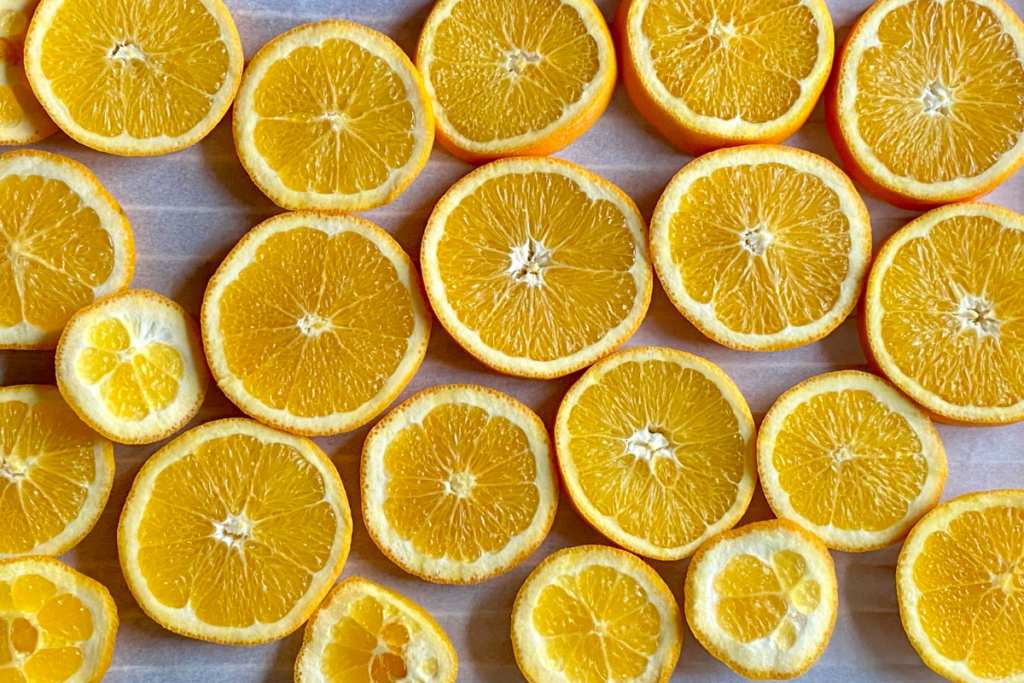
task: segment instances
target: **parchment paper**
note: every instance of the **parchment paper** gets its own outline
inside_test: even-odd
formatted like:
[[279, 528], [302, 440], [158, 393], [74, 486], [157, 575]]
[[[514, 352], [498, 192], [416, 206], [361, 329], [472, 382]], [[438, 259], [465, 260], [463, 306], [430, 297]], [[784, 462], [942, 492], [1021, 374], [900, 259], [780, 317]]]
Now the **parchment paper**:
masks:
[[[258, 222], [281, 211], [252, 184], [236, 158], [228, 116], [204, 141], [179, 152], [154, 158], [123, 158], [90, 151], [59, 133], [37, 146], [73, 158], [90, 167], [125, 209], [134, 230], [138, 255], [133, 287], [152, 289], [175, 299], [197, 318], [206, 282], [233, 244]], [[368, 426], [348, 434], [315, 440], [336, 463], [346, 486], [354, 518], [352, 551], [341, 577], [364, 576], [403, 593], [427, 609], [449, 634], [460, 658], [461, 683], [522, 682], [509, 641], [509, 619], [515, 594], [530, 571], [548, 554], [565, 546], [607, 542], [577, 517], [563, 498], [553, 529], [540, 549], [513, 571], [477, 586], [445, 587], [418, 580], [389, 563], [370, 541], [360, 516], [358, 457]], [[107, 507], [95, 530], [62, 559], [104, 583], [115, 597], [121, 620], [113, 662], [105, 680], [110, 683], [289, 682], [303, 632], [267, 645], [243, 648], [210, 644], [171, 634], [144, 615], [128, 591], [117, 561], [115, 531], [120, 510], [140, 465], [167, 441], [144, 446], [116, 446], [116, 481]], [[943, 680], [924, 666], [901, 629], [893, 576], [898, 547], [862, 554], [834, 553], [840, 589], [839, 613], [832, 641], [819, 662], [801, 679], [807, 683], [930, 682]], [[852, 318], [823, 340], [797, 349], [773, 353], [737, 352], [718, 345], [701, 335], [675, 310], [657, 282], [647, 318], [627, 345], [663, 345], [696, 353], [719, 365], [738, 384], [758, 422], [780, 393], [808, 377], [840, 368], [866, 368]], [[691, 158], [670, 145], [639, 116], [619, 83], [608, 110], [588, 132], [557, 156], [580, 164], [623, 188], [649, 219], [664, 185]], [[345, 18], [390, 35], [410, 56], [433, 0], [226, 0], [240, 32], [247, 60], [269, 39], [295, 26], [327, 18]], [[944, 498], [991, 488], [1024, 487], [1024, 425], [995, 428], [938, 427], [950, 463]], [[490, 371], [462, 351], [436, 323], [425, 362], [397, 403], [434, 384], [465, 382], [484, 384], [514, 396], [536, 410], [550, 428], [560, 398], [578, 375], [551, 381], [514, 379]], [[435, 146], [426, 168], [393, 204], [360, 214], [389, 231], [416, 260], [422, 232], [432, 207], [447, 188], [472, 168]], [[0, 351], [0, 384], [54, 383], [53, 352]], [[714, 682], [743, 680], [707, 653], [687, 631], [673, 681]], [[918, 214], [893, 208], [863, 193], [870, 211], [875, 245]], [[839, 162], [826, 132], [820, 104], [805, 127], [787, 142]], [[839, 43], [871, 0], [828, 0]], [[1021, 170], [986, 199], [1024, 213], [1024, 174]], [[240, 414], [214, 386], [190, 428], [210, 420]], [[687, 562], [653, 563], [682, 603], [682, 584]], [[772, 516], [759, 489], [743, 523]], [[613, 16], [617, 0], [597, 0], [607, 19]], [[1008, 0], [1018, 15], [1024, 14], [1024, 0]]]

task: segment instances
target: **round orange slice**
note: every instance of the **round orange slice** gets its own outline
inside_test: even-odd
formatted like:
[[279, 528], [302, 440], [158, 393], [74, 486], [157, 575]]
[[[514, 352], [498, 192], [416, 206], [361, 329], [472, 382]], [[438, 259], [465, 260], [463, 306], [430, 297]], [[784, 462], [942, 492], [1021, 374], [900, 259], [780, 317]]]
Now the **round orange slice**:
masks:
[[0, 11], [0, 145], [19, 145], [38, 141], [47, 137], [58, 129], [35, 97], [27, 80], [23, 64], [24, 41], [29, 22], [39, 0], [7, 0]]

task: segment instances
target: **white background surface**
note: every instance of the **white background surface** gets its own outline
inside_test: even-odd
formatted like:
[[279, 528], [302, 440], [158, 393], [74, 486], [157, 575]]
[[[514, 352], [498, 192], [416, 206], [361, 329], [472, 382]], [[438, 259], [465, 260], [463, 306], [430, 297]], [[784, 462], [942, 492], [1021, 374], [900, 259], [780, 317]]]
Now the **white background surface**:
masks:
[[[75, 158], [90, 168], [125, 209], [134, 230], [138, 255], [133, 287], [152, 289], [175, 299], [197, 318], [206, 282], [233, 244], [256, 223], [280, 211], [248, 179], [233, 149], [229, 115], [205, 140], [180, 152], [153, 158], [120, 158], [88, 150], [59, 133], [37, 146]], [[358, 456], [368, 426], [346, 435], [315, 439], [340, 469], [354, 515], [352, 552], [341, 576], [362, 575], [404, 593], [432, 613], [451, 637], [460, 658], [459, 680], [466, 683], [522, 682], [509, 641], [509, 618], [516, 591], [531, 570], [546, 556], [560, 547], [605, 541], [578, 518], [563, 498], [552, 532], [537, 553], [511, 572], [477, 586], [449, 587], [429, 584], [404, 573], [385, 559], [368, 538], [359, 513]], [[115, 537], [117, 518], [131, 484], [143, 461], [166, 442], [137, 447], [116, 445], [116, 481], [106, 510], [95, 530], [76, 548], [61, 558], [109, 586], [122, 618], [113, 661], [105, 682], [289, 682], [302, 631], [270, 645], [242, 648], [205, 643], [170, 634], [144, 615], [130, 596], [117, 561]], [[834, 553], [839, 581], [839, 614], [831, 643], [821, 660], [800, 680], [809, 683], [860, 681], [919, 682], [942, 680], [923, 665], [903, 633], [899, 619], [893, 574], [898, 547], [862, 554]], [[628, 345], [658, 344], [696, 353], [721, 366], [739, 386], [758, 422], [780, 393], [810, 376], [841, 368], [866, 368], [852, 317], [825, 339], [795, 350], [762, 354], [729, 350], [706, 339], [678, 314], [656, 282], [650, 312]], [[588, 132], [558, 156], [580, 164], [622, 187], [648, 219], [665, 184], [691, 158], [671, 146], [639, 117], [619, 83], [608, 110]], [[349, 19], [386, 33], [411, 55], [432, 0], [226, 0], [240, 32], [247, 60], [269, 39], [294, 26], [330, 17]], [[974, 490], [1024, 486], [1024, 425], [995, 428], [938, 427], [948, 455], [949, 471], [944, 500]], [[425, 362], [399, 401], [431, 385], [453, 382], [482, 383], [508, 393], [534, 408], [550, 427], [560, 399], [577, 375], [553, 381], [514, 379], [492, 373], [458, 348], [436, 322]], [[422, 231], [433, 205], [446, 189], [472, 168], [435, 146], [427, 166], [413, 184], [393, 204], [360, 214], [387, 229], [416, 260]], [[55, 383], [52, 352], [1, 351], [0, 384]], [[673, 681], [709, 682], [742, 680], [703, 650], [688, 631]], [[837, 161], [819, 106], [803, 129], [787, 142]], [[916, 215], [865, 196], [871, 215], [875, 245]], [[840, 42], [870, 0], [827, 0]], [[1020, 171], [986, 199], [1024, 213], [1024, 171]], [[240, 413], [212, 386], [209, 396], [190, 426]], [[686, 561], [654, 564], [681, 602]], [[771, 516], [759, 489], [743, 523]], [[614, 15], [616, 0], [597, 0], [607, 19]], [[1024, 13], [1024, 0], [1008, 0], [1018, 14]]]

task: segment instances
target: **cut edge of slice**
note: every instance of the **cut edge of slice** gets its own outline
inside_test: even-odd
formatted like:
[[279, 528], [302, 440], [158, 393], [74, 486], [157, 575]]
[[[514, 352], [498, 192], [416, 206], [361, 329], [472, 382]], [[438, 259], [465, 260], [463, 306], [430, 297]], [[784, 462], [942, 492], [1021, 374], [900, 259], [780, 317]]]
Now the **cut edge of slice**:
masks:
[[959, 406], [948, 402], [921, 386], [917, 380], [903, 373], [897, 366], [881, 340], [881, 320], [884, 313], [880, 300], [884, 276], [900, 248], [912, 239], [926, 237], [939, 222], [958, 216], [979, 216], [991, 218], [1004, 226], [1024, 232], [1024, 217], [1000, 206], [981, 202], [963, 202], [940, 207], [923, 214], [902, 227], [886, 240], [877, 253], [864, 290], [862, 310], [858, 323], [862, 348], [871, 365], [928, 413], [932, 420], [945, 424], [964, 426], [1006, 425], [1024, 419], [1024, 400], [1013, 406], [999, 407]]
[[[401, 569], [424, 580], [441, 584], [475, 584], [507, 572], [522, 562], [541, 545], [553, 524], [558, 502], [558, 481], [549, 434], [542, 420], [528, 407], [510, 396], [484, 386], [465, 384], [436, 386], [419, 392], [395, 408], [373, 427], [367, 436], [361, 453], [360, 480], [363, 518], [370, 537], [383, 554]], [[444, 558], [429, 557], [414, 548], [411, 541], [398, 537], [384, 514], [387, 474], [384, 470], [383, 459], [388, 446], [399, 432], [411, 424], [418, 423], [435, 407], [450, 403], [464, 403], [509, 420], [524, 432], [537, 465], [535, 484], [538, 490], [539, 505], [529, 526], [498, 552], [484, 553], [475, 563], [463, 563]]]
[[[692, 558], [687, 568], [684, 586], [684, 609], [686, 620], [694, 636], [708, 652], [735, 672], [751, 680], [789, 680], [802, 675], [817, 661], [827, 646], [834, 629], [838, 608], [838, 586], [833, 559], [828, 549], [817, 536], [792, 521], [781, 519], [773, 519], [748, 524], [722, 533], [706, 542]], [[742, 543], [744, 535], [778, 535], [780, 539], [772, 539], [773, 552], [792, 548], [780, 537], [789, 536], [807, 552], [801, 552], [810, 567], [812, 560], [816, 566], [816, 579], [820, 585], [822, 602], [826, 602], [829, 613], [828, 622], [810, 652], [787, 668], [781, 668], [776, 660], [768, 667], [757, 666], [752, 662], [742, 663], [728, 652], [729, 645], [737, 642], [729, 636], [722, 637], [707, 594], [716, 592], [713, 586], [714, 579], [725, 566], [725, 562], [715, 562], [719, 566], [712, 567], [704, 561], [712, 554], [712, 559], [727, 561], [738, 553], [716, 559], [715, 554], [723, 543]]]
[[[613, 354], [593, 365], [573, 384], [559, 405], [554, 428], [554, 438], [558, 465], [564, 487], [571, 505], [590, 526], [616, 544], [633, 553], [655, 560], [670, 561], [685, 559], [694, 553], [708, 538], [732, 528], [741, 520], [751, 502], [756, 484], [757, 468], [755, 460], [756, 433], [753, 418], [745, 399], [730, 378], [718, 367], [704, 358], [682, 351], [659, 347], [632, 347]], [[570, 437], [568, 425], [571, 411], [584, 391], [599, 382], [607, 373], [625, 362], [656, 360], [673, 362], [699, 372], [712, 382], [733, 410], [741, 433], [748, 443], [743, 477], [737, 486], [736, 500], [728, 513], [707, 528], [698, 538], [678, 548], [663, 548], [628, 533], [613, 519], [601, 513], [591, 502], [579, 484], [577, 470], [573, 461], [567, 454]]]
[[622, 80], [629, 97], [647, 121], [675, 146], [695, 156], [723, 147], [759, 143], [781, 143], [795, 133], [809, 118], [828, 81], [834, 58], [834, 29], [828, 9], [823, 0], [803, 0], [802, 4], [810, 9], [818, 25], [818, 55], [813, 69], [801, 82], [801, 96], [783, 116], [766, 123], [754, 123], [736, 119], [728, 121], [695, 113], [670, 93], [653, 72], [649, 54], [650, 41], [643, 33], [641, 22], [651, 0], [621, 0], [616, 15], [613, 28], [622, 57]]
[[[758, 433], [757, 464], [762, 489], [769, 505], [777, 516], [799, 524], [819, 537], [828, 548], [849, 552], [864, 552], [889, 546], [902, 540], [917, 521], [937, 504], [941, 496], [947, 474], [946, 456], [938, 434], [929, 418], [894, 386], [877, 375], [854, 370], [827, 373], [810, 378], [789, 389], [777, 399], [763, 419]], [[786, 418], [799, 406], [822, 392], [860, 390], [868, 392], [894, 414], [904, 418], [922, 444], [923, 454], [928, 464], [928, 471], [920, 492], [911, 502], [903, 518], [887, 529], [876, 531], [846, 530], [830, 525], [816, 525], [795, 510], [790, 502], [790, 495], [779, 483], [779, 473], [771, 463], [776, 438], [783, 427]]]
[[[635, 204], [620, 188], [582, 167], [570, 162], [550, 157], [507, 157], [477, 168], [453, 184], [436, 204], [428, 220], [421, 243], [420, 262], [426, 293], [434, 313], [445, 329], [463, 350], [491, 369], [512, 376], [536, 379], [552, 379], [564, 376], [588, 366], [610, 354], [629, 339], [642, 322], [650, 304], [654, 277], [648, 248], [646, 223]], [[555, 172], [570, 179], [591, 197], [609, 201], [622, 213], [635, 241], [634, 262], [631, 270], [637, 290], [630, 313], [598, 342], [582, 348], [569, 356], [549, 361], [512, 357], [485, 344], [478, 333], [461, 322], [449, 303], [444, 283], [439, 272], [437, 250], [444, 233], [447, 219], [460, 202], [489, 180], [505, 175]]]
[[[402, 49], [388, 36], [358, 24], [340, 19], [328, 19], [296, 27], [273, 38], [260, 49], [247, 66], [234, 102], [232, 130], [235, 148], [239, 159], [254, 184], [278, 206], [291, 211], [309, 210], [335, 214], [366, 210], [390, 203], [409, 186], [424, 167], [432, 149], [435, 130], [434, 112], [420, 73]], [[352, 42], [385, 61], [405, 86], [408, 100], [416, 112], [415, 134], [417, 138], [409, 160], [404, 166], [391, 170], [387, 182], [375, 188], [350, 195], [293, 190], [284, 185], [256, 148], [254, 140], [255, 128], [259, 118], [254, 109], [255, 91], [272, 65], [298, 48], [320, 44], [329, 39], [342, 39]]]
[[[852, 182], [839, 168], [823, 157], [801, 149], [772, 145], [747, 145], [739, 147], [720, 149], [699, 157], [682, 168], [671, 180], [658, 201], [651, 220], [650, 237], [652, 260], [660, 282], [676, 309], [702, 333], [716, 342], [732, 349], [751, 351], [775, 351], [807, 344], [827, 336], [845, 320], [857, 305], [871, 265], [872, 235], [868, 210]], [[827, 313], [810, 324], [798, 327], [788, 326], [782, 331], [768, 335], [732, 331], [716, 317], [711, 305], [698, 303], [688, 293], [671, 255], [670, 231], [672, 222], [682, 196], [694, 182], [722, 168], [760, 164], [782, 164], [802, 173], [812, 174], [835, 192], [843, 212], [850, 225], [851, 248], [849, 258], [851, 266], [840, 286], [839, 300]]]
[[[412, 379], [426, 354], [432, 323], [432, 317], [421, 279], [413, 261], [393, 237], [377, 225], [358, 216], [329, 214], [315, 211], [300, 211], [279, 214], [260, 223], [243, 236], [225, 257], [209, 281], [203, 297], [200, 319], [203, 345], [212, 375], [227, 398], [246, 414], [275, 428], [305, 436], [331, 435], [353, 430], [368, 423], [391, 403]], [[247, 392], [239, 379], [232, 374], [228, 366], [219, 329], [220, 312], [219, 305], [226, 288], [237, 279], [238, 274], [251, 263], [256, 252], [269, 237], [284, 231], [301, 227], [317, 229], [331, 236], [347, 231], [355, 232], [373, 243], [395, 268], [399, 280], [409, 292], [416, 320], [415, 330], [408, 341], [408, 350], [396, 371], [373, 399], [355, 410], [322, 418], [298, 417], [285, 410], [268, 407]]]
[[544, 664], [540, 655], [541, 647], [531, 617], [541, 591], [563, 575], [592, 566], [609, 567], [630, 577], [639, 583], [658, 612], [660, 619], [659, 649], [651, 657], [661, 654], [661, 664], [652, 670], [650, 661], [642, 681], [646, 683], [668, 683], [679, 657], [684, 636], [683, 617], [675, 597], [661, 576], [645, 562], [634, 554], [617, 548], [595, 544], [564, 548], [553, 553], [543, 560], [528, 576], [517, 593], [512, 611], [511, 638], [515, 660], [528, 683], [550, 683], [553, 674]]
[[[94, 527], [105, 507], [112, 489], [115, 467], [113, 443], [96, 432], [94, 448], [95, 475], [82, 506], [75, 518], [69, 522], [59, 534], [35, 546], [29, 551], [12, 555], [0, 554], [0, 560], [11, 558], [37, 555], [54, 556], [63, 554], [78, 544]], [[0, 403], [11, 401], [22, 401], [31, 407], [41, 402], [51, 402], [65, 406], [75, 419], [79, 419], [54, 385], [14, 385], [0, 388]]]
[[[21, 118], [15, 125], [0, 127], [0, 145], [24, 145], [38, 142], [50, 136], [59, 129], [36, 98], [27, 79], [20, 55], [15, 59], [5, 56], [0, 56], [0, 88], [8, 89], [15, 105], [21, 110]], [[26, 107], [26, 98], [32, 99]], [[16, 74], [12, 79], [12, 72]]]
[[[341, 581], [334, 587], [309, 619], [305, 627], [302, 645], [296, 660], [294, 676], [296, 683], [319, 683], [326, 680], [318, 666], [322, 663], [325, 649], [331, 642], [333, 628], [344, 614], [343, 608], [361, 596], [370, 596], [382, 604], [396, 608], [403, 616], [420, 627], [425, 638], [435, 649], [439, 658], [437, 674], [430, 678], [431, 683], [455, 683], [458, 669], [458, 657], [446, 633], [432, 616], [419, 605], [401, 594], [365, 578], [353, 576]], [[425, 655], [421, 650], [413, 654], [421, 659]], [[441, 672], [449, 672], [447, 676], [440, 677]]]
[[[321, 603], [340, 573], [349, 554], [353, 523], [344, 485], [334, 464], [316, 444], [307, 438], [280, 431], [247, 418], [226, 418], [205, 423], [177, 437], [148, 458], [135, 478], [120, 516], [117, 529], [118, 560], [130, 591], [138, 604], [147, 615], [167, 630], [188, 637], [213, 643], [237, 645], [254, 645], [280, 639], [300, 628]], [[330, 559], [315, 577], [315, 583], [284, 618], [272, 624], [258, 624], [248, 627], [228, 627], [211, 625], [197, 618], [190, 604], [180, 609], [168, 607], [152, 596], [137, 560], [139, 548], [137, 532], [159, 474], [209, 440], [234, 435], [251, 436], [264, 443], [280, 443], [299, 451], [323, 478], [326, 491], [340, 494], [335, 501], [326, 497], [335, 514], [338, 528]]]
[[469, 163], [479, 164], [510, 156], [544, 156], [555, 153], [567, 146], [590, 128], [602, 114], [610, 101], [617, 79], [617, 66], [615, 48], [608, 26], [593, 0], [561, 0], [565, 4], [576, 10], [588, 28], [588, 33], [598, 45], [600, 68], [587, 88], [588, 92], [566, 110], [561, 117], [541, 130], [489, 142], [480, 142], [468, 139], [456, 130], [437, 101], [434, 85], [430, 77], [430, 67], [433, 60], [432, 48], [436, 31], [441, 22], [449, 17], [455, 5], [465, 0], [441, 0], [435, 4], [422, 29], [416, 49], [415, 59], [434, 110], [437, 141], [450, 153]]

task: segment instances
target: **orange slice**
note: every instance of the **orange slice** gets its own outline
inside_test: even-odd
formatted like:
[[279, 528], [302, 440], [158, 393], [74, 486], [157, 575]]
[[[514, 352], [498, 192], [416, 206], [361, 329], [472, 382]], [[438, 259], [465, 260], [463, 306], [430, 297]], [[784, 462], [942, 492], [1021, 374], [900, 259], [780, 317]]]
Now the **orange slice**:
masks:
[[173, 301], [148, 290], [130, 290], [101, 300], [77, 313], [63, 333], [56, 354], [57, 382], [61, 392], [78, 415], [95, 430], [119, 443], [151, 443], [165, 438], [185, 425], [198, 411], [206, 395], [210, 377], [203, 356], [198, 327], [189, 315]]
[[363, 519], [372, 539], [385, 555], [408, 572], [437, 583], [475, 583], [501, 574], [521, 562], [539, 546], [553, 523], [558, 494], [549, 437], [542, 421], [526, 406], [497, 391], [470, 385], [448, 385], [425, 390], [406, 401], [381, 420], [368, 435], [362, 452], [361, 477]]
[[694, 635], [709, 652], [740, 675], [757, 680], [787, 680], [801, 675], [821, 656], [832, 634], [837, 612], [837, 584], [833, 562], [827, 549], [816, 536], [788, 520], [772, 520], [751, 524], [719, 535], [704, 544], [690, 562], [685, 581], [685, 612], [687, 621]]
[[19, 145], [38, 141], [47, 137], [57, 130], [56, 126], [36, 99], [26, 78], [23, 62], [24, 41], [29, 22], [39, 0], [7, 0], [0, 11], [0, 145]]
[[650, 301], [652, 276], [643, 218], [631, 200], [618, 188], [578, 166], [557, 159], [521, 157], [496, 161], [472, 172], [453, 185], [433, 209], [422, 240], [421, 263], [428, 297], [440, 322], [463, 348], [487, 365], [508, 374], [537, 378], [556, 378], [585, 367], [617, 348], [638, 328]]
[[66, 323], [76, 311], [101, 297], [123, 290], [131, 280], [134, 268], [135, 252], [131, 228], [122, 210], [89, 170], [71, 159], [40, 151], [20, 150], [0, 155], [0, 348], [53, 349]]
[[673, 595], [657, 573], [633, 554], [597, 544], [563, 549], [550, 555], [527, 578], [516, 597], [512, 618], [512, 644], [518, 665], [529, 683], [546, 683], [556, 681], [567, 683], [667, 683], [677, 662], [683, 637], [681, 615]]
[[341, 571], [350, 547], [352, 521], [342, 482], [333, 464], [314, 443], [240, 417], [206, 423], [178, 437], [151, 457], [137, 475], [123, 510], [118, 530], [119, 559], [129, 588], [144, 611], [165, 628], [188, 637], [234, 645], [254, 644], [279, 639], [301, 627], [327, 593]]
[[600, 116], [610, 100], [616, 80], [616, 63], [613, 43], [603, 16], [592, 0], [442, 0], [436, 3], [422, 30], [415, 57], [436, 115], [438, 141], [454, 155], [476, 164], [511, 155], [547, 155], [560, 150], [585, 132]]
[[743, 0], [710, 0], [698, 3], [687, 0], [623, 0], [619, 6], [615, 27], [622, 56], [623, 81], [631, 100], [644, 118], [675, 145], [694, 155], [731, 145], [782, 142], [803, 125], [825, 87], [833, 59], [833, 26], [824, 0], [773, 0], [753, 3]]
[[609, 539], [631, 551], [657, 560], [677, 560], [690, 556], [705, 539], [738, 523], [751, 499], [755, 483], [754, 424], [745, 400], [728, 377], [716, 366], [699, 357], [671, 349], [643, 347], [623, 350], [597, 363], [568, 391], [559, 408], [554, 429], [558, 460], [567, 494], [582, 517]]
[[329, 20], [294, 28], [267, 43], [248, 64], [234, 109], [234, 139], [239, 158], [255, 184], [275, 203], [289, 210], [312, 209], [334, 212], [358, 211], [389, 203], [408, 186], [424, 166], [432, 146], [434, 131], [433, 113], [420, 75], [403, 51], [386, 36], [354, 23]]
[[446, 634], [432, 617], [419, 606], [398, 593], [363, 578], [353, 577], [343, 581], [335, 587], [309, 620], [295, 669], [295, 683], [389, 683], [393, 681], [420, 681], [432, 683], [455, 683], [458, 668], [457, 656]]
[[1024, 352], [1024, 303], [1019, 294], [1024, 284], [1024, 217], [996, 206], [977, 203], [964, 203], [933, 210], [903, 227], [886, 242], [876, 257], [866, 289], [861, 323], [865, 349], [872, 361], [895, 384], [940, 421], [964, 424], [1004, 424], [1024, 419], [1024, 367], [1019, 360]]
[[974, 198], [990, 191], [1024, 163], [1024, 24], [1002, 0], [879, 0], [864, 13], [850, 32], [841, 51], [835, 76], [826, 99], [826, 114], [832, 139], [848, 173], [871, 193], [902, 208], [919, 209]]
[[396, 241], [380, 228], [360, 218], [303, 212], [278, 215], [253, 228], [230, 252], [211, 279], [204, 297], [201, 317], [205, 350], [215, 378], [227, 397], [248, 414], [268, 424], [302, 435], [332, 434], [356, 429], [381, 412], [409, 382], [425, 355], [432, 320], [414, 264]]
[[1021, 489], [972, 493], [949, 501], [929, 513], [913, 528], [900, 554], [897, 569], [897, 587], [901, 617], [909, 639], [928, 666], [954, 683], [1015, 682], [1024, 676], [1024, 493]]
[[946, 458], [939, 437], [927, 416], [888, 382], [872, 374], [855, 371], [839, 371], [810, 378], [784, 393], [767, 413], [758, 432], [758, 464], [760, 480], [768, 502], [777, 515], [797, 523], [816, 534], [829, 547], [856, 553], [898, 543], [918, 520], [939, 501], [947, 473]]
[[111, 662], [118, 623], [117, 610], [107, 588], [50, 557], [26, 557], [0, 561], [0, 681], [7, 683], [98, 683], [104, 676]]
[[761, 351], [785, 349], [813, 342], [834, 330], [856, 306], [871, 259], [871, 230], [868, 212], [851, 181], [828, 160], [796, 148], [754, 145], [711, 152], [688, 164], [672, 179], [660, 199], [651, 222], [651, 251], [658, 277], [677, 309], [708, 337], [731, 348]]

